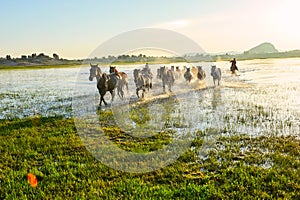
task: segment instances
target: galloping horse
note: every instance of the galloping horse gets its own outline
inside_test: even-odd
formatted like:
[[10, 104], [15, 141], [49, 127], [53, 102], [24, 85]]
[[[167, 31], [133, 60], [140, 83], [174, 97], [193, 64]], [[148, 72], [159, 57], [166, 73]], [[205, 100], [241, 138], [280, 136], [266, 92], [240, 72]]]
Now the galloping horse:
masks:
[[181, 75], [181, 69], [180, 71], [179, 66], [176, 66], [175, 75], [175, 79], [180, 79]]
[[119, 85], [120, 77], [116, 74], [111, 74], [107, 75], [106, 73], [102, 73], [100, 67], [99, 69], [98, 65], [99, 64], [95, 65], [90, 64], [91, 68], [90, 69], [90, 73], [89, 80], [92, 81], [96, 76], [97, 82], [97, 86], [100, 96], [100, 101], [99, 106], [101, 106], [102, 102], [103, 101], [106, 106], [107, 104], [107, 103], [104, 99], [104, 97], [107, 91], [109, 91], [110, 92], [112, 97], [111, 102], [113, 102], [115, 94], [115, 89], [122, 90], [122, 88], [118, 87]]
[[192, 75], [190, 68], [186, 68], [186, 70], [184, 74], [184, 77], [186, 81], [191, 82], [193, 76]]
[[159, 73], [159, 77], [161, 78], [163, 86], [163, 90], [165, 93], [165, 85], [168, 85], [168, 88], [171, 93], [172, 91], [172, 86], [174, 85], [175, 79], [174, 71], [170, 70], [166, 70], [168, 69], [164, 66], [162, 67], [160, 67]]
[[193, 76], [197, 76], [198, 71], [196, 67], [194, 66], [192, 66], [191, 71], [191, 72]]
[[140, 90], [144, 91], [142, 93], [142, 98], [144, 98], [144, 94], [147, 88], [148, 90], [149, 91], [152, 87], [152, 83], [151, 78], [146, 76], [142, 74], [140, 69], [134, 69], [133, 73], [134, 75], [134, 81], [136, 85], [136, 93], [139, 99], [139, 90]]
[[220, 85], [221, 75], [222, 77], [221, 69], [216, 67], [214, 64], [211, 68], [211, 75], [213, 78], [214, 85], [215, 85], [215, 81], [218, 80], [218, 85]]
[[206, 74], [204, 70], [203, 70], [201, 66], [196, 67], [198, 68], [197, 78], [200, 80], [204, 80], [206, 78]]
[[231, 62], [230, 72], [231, 70], [232, 74], [236, 74], [236, 71], [238, 71], [238, 69], [236, 65], [236, 59], [235, 58], [229, 62]]
[[125, 85], [128, 92], [128, 77], [126, 73], [124, 72], [119, 72], [116, 68], [115, 66], [110, 66], [110, 69], [109, 70], [110, 74], [117, 74], [120, 78], [119, 87], [123, 89], [121, 90], [118, 90], [118, 95], [122, 100], [124, 97], [123, 87], [124, 88]]

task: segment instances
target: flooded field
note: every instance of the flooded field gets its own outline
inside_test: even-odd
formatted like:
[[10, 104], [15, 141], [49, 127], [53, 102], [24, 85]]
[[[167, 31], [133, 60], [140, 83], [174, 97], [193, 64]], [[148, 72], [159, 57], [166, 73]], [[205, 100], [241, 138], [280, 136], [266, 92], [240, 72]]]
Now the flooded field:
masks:
[[[173, 93], [163, 94], [160, 81], [156, 77], [156, 68], [160, 65], [150, 65], [155, 78], [153, 91], [147, 94], [145, 100], [137, 103], [131, 69], [144, 67], [140, 65], [119, 67], [119, 71], [124, 71], [129, 74], [129, 89], [123, 102], [116, 95], [115, 108], [126, 107], [115, 111], [117, 117], [121, 110], [122, 116], [129, 115], [128, 103], [133, 102], [136, 107], [139, 103], [150, 102], [148, 106], [143, 106], [143, 111], [139, 114], [149, 121], [143, 123], [143, 128], [156, 126], [155, 130], [172, 127], [177, 130], [184, 127], [189, 127], [189, 131], [216, 129], [221, 130], [223, 134], [234, 132], [256, 136], [269, 134], [284, 135], [299, 135], [300, 127], [300, 59], [267, 59], [264, 60], [238, 61], [239, 72], [237, 76], [232, 76], [229, 71], [230, 62], [217, 62], [216, 65], [222, 69], [223, 78], [220, 86], [214, 87], [210, 73], [210, 63], [192, 63], [193, 66], [202, 65], [207, 75], [205, 82], [194, 81], [189, 85], [182, 80], [175, 82]], [[72, 100], [77, 102], [82, 98], [82, 105], [86, 96], [92, 96], [94, 103], [90, 106], [94, 107], [98, 104], [99, 98], [95, 80], [92, 82], [88, 81], [89, 71], [89, 66], [84, 66], [80, 68], [72, 68], [25, 70], [0, 70], [0, 119], [7, 119], [22, 118], [36, 115], [49, 116], [63, 116], [67, 118], [72, 117]], [[118, 122], [129, 130], [138, 126], [136, 122], [128, 117]], [[160, 97], [164, 99], [169, 95], [173, 95], [173, 100], [159, 101]], [[173, 65], [183, 67], [183, 63], [167, 64], [166, 66]], [[104, 72], [109, 69], [100, 66]], [[110, 99], [109, 92], [105, 98]]]

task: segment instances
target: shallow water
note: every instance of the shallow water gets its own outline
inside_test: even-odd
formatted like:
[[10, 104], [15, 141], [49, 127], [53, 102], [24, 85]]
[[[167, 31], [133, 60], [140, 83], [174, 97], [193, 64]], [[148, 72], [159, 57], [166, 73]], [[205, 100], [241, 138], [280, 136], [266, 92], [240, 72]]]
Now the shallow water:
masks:
[[[166, 120], [184, 118], [179, 120], [181, 124], [189, 125], [189, 131], [201, 130], [205, 131], [211, 128], [217, 129], [224, 134], [232, 132], [246, 133], [254, 136], [264, 134], [299, 134], [300, 126], [300, 80], [300, 59], [267, 59], [263, 60], [238, 61], [239, 72], [237, 76], [232, 76], [229, 71], [230, 62], [216, 62], [217, 66], [222, 69], [223, 79], [220, 86], [214, 87], [210, 73], [210, 63], [194, 63], [193, 65], [202, 65], [207, 74], [206, 82], [193, 81], [189, 86], [182, 80], [176, 82], [172, 94], [177, 98], [177, 102], [173, 106], [177, 108], [170, 113], [170, 118], [163, 117], [168, 111], [157, 103], [152, 103], [149, 107], [150, 125]], [[23, 70], [0, 70], [0, 119], [22, 118], [39, 114], [43, 116], [61, 116], [72, 117], [72, 100], [82, 100], [81, 104], [90, 103], [85, 101], [87, 95], [92, 97], [93, 107], [98, 104], [99, 98], [95, 80], [92, 82], [88, 81], [89, 66], [78, 68]], [[142, 64], [133, 66], [119, 67], [119, 71], [126, 71], [129, 75], [130, 91], [126, 93], [126, 98], [123, 102], [116, 96], [115, 105], [125, 105], [132, 101], [136, 102], [135, 88], [132, 77], [132, 68], [142, 68]], [[154, 78], [154, 88], [152, 92], [147, 94], [145, 101], [153, 100], [156, 96], [164, 97], [159, 79]], [[177, 63], [165, 65], [169, 66], [174, 65], [182, 67], [187, 64]], [[157, 65], [151, 65], [155, 77]], [[136, 124], [129, 120], [130, 125], [136, 128]], [[106, 100], [110, 100], [110, 94], [106, 94]], [[172, 127], [179, 132], [178, 127]], [[108, 70], [102, 67], [103, 72]], [[162, 128], [162, 124], [156, 127]]]

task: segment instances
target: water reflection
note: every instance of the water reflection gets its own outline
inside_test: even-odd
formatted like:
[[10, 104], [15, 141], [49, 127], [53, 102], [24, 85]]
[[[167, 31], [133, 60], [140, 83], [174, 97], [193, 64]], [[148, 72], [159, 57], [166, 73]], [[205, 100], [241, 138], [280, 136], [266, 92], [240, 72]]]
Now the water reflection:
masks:
[[213, 89], [212, 97], [211, 106], [212, 104], [212, 109], [215, 110], [221, 105], [222, 101], [221, 89], [222, 88], [218, 87]]
[[[246, 133], [275, 133], [294, 134], [299, 133], [299, 111], [300, 103], [299, 98], [300, 86], [300, 59], [278, 59], [270, 61], [266, 60], [239, 61], [240, 76], [232, 78], [226, 75], [227, 66], [222, 67], [222, 63], [218, 64], [224, 72], [224, 86], [205, 89], [194, 92], [198, 95], [189, 97], [186, 93], [179, 97], [179, 104], [174, 100], [151, 100], [147, 99], [138, 106], [133, 103], [126, 104], [117, 98], [112, 108], [104, 108], [105, 110], [99, 116], [104, 117], [110, 109], [113, 117], [112, 122], [118, 124], [122, 129], [130, 133], [137, 127], [141, 127], [144, 131], [154, 130], [158, 132], [166, 128], [182, 127], [181, 124], [192, 124], [198, 129], [204, 130], [208, 127], [223, 129], [225, 124], [226, 129]], [[95, 83], [87, 81], [89, 66], [81, 69], [75, 68], [55, 69], [56, 74], [48, 70], [14, 70], [10, 71], [0, 70], [0, 119], [21, 118], [35, 115], [37, 113], [44, 117], [51, 116], [58, 116], [71, 117], [74, 106], [83, 107], [73, 113], [92, 114], [95, 105], [98, 105], [99, 95]], [[131, 72], [134, 67], [138, 69], [139, 65], [125, 66], [124, 72], [128, 72], [130, 95], [135, 95], [135, 87]], [[153, 93], [148, 98], [158, 97], [162, 87], [157, 83], [153, 88]], [[208, 86], [211, 86], [211, 77], [207, 77]], [[175, 81], [175, 86], [182, 90], [184, 89]], [[179, 63], [180, 69], [184, 65]], [[242, 86], [247, 83], [248, 88]], [[106, 120], [106, 124], [112, 123]], [[250, 129], [243, 128], [248, 126]], [[237, 120], [240, 124], [235, 123]]]

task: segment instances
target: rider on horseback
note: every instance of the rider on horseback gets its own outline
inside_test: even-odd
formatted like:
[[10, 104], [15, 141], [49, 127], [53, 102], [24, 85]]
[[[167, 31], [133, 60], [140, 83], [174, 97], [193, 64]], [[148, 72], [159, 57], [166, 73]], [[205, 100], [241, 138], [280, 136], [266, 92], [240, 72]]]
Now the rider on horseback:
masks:
[[142, 73], [147, 76], [149, 76], [152, 80], [153, 76], [153, 75], [149, 66], [148, 63], [146, 63], [144, 68], [142, 69]]
[[230, 72], [231, 70], [232, 74], [234, 74], [236, 69], [238, 72], [238, 69], [236, 65], [236, 59], [235, 58], [229, 62], [231, 62]]

